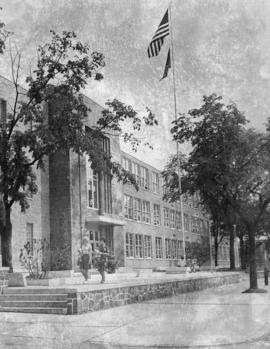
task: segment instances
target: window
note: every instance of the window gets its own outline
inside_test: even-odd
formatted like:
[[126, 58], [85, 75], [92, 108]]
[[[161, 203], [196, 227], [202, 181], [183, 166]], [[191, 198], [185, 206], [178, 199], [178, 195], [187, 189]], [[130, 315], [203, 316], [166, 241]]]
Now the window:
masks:
[[31, 252], [33, 252], [33, 224], [31, 223], [27, 223], [26, 226], [26, 237], [27, 243], [29, 246]]
[[132, 174], [134, 175], [135, 179], [138, 184], [139, 186], [140, 184], [140, 167], [137, 163], [133, 163], [132, 161]]
[[134, 204], [133, 211], [133, 216], [134, 220], [139, 221], [141, 221], [142, 215], [142, 209], [141, 200], [137, 198], [134, 198], [133, 201], [133, 206]]
[[180, 258], [184, 255], [183, 242], [183, 241], [178, 240], [177, 243], [177, 250], [178, 258]]
[[175, 228], [175, 212], [174, 210], [170, 210], [170, 217], [169, 222], [170, 220], [169, 224], [170, 222], [170, 228], [176, 229]]
[[189, 218], [188, 214], [184, 213], [184, 227], [185, 231], [189, 231]]
[[162, 238], [160, 237], [156, 237], [155, 241], [156, 253], [156, 259], [161, 259], [163, 258], [162, 243]]
[[151, 258], [152, 256], [152, 241], [151, 236], [145, 235], [144, 238], [144, 257], [147, 258]]
[[126, 257], [134, 257], [134, 235], [130, 233], [126, 233]]
[[131, 160], [124, 157], [123, 158], [123, 162], [122, 160], [123, 164], [123, 167], [125, 170], [130, 172], [131, 170]]
[[[100, 177], [95, 168], [91, 168], [91, 164], [89, 161], [89, 157], [86, 157], [86, 167], [87, 189], [87, 202], [88, 207], [96, 209], [99, 208], [105, 213], [112, 213], [112, 206], [111, 183], [112, 178], [111, 173], [111, 169], [106, 165], [105, 165]], [[96, 145], [102, 157], [111, 155], [110, 148], [110, 142], [109, 138], [105, 137], [101, 137], [98, 141]], [[85, 131], [88, 136], [91, 137], [94, 131], [86, 126]], [[103, 200], [99, 202], [99, 196], [101, 192], [103, 196], [102, 198]], [[99, 203], [102, 203], [101, 207], [99, 207]], [[99, 186], [101, 190], [99, 193]]]
[[177, 259], [177, 242], [174, 238], [172, 241], [171, 239], [172, 251], [172, 259]]
[[98, 176], [96, 172], [92, 169], [88, 159], [86, 160], [87, 164], [87, 185], [88, 203], [88, 207], [97, 209], [98, 207]]
[[165, 251], [166, 259], [171, 259], [172, 255], [172, 250], [171, 239], [167, 239], [166, 237], [165, 242]]
[[155, 172], [152, 172], [152, 182], [153, 192], [155, 193], [159, 193], [159, 174]]
[[161, 224], [160, 215], [160, 205], [156, 204], [154, 204], [154, 225], [159, 225]]
[[177, 230], [181, 230], [182, 229], [181, 222], [181, 212], [177, 211], [176, 212], [175, 216], [176, 218], [176, 228]]
[[143, 258], [143, 235], [139, 234], [135, 234], [135, 257], [139, 258]]
[[165, 227], [169, 227], [169, 210], [168, 208], [164, 208], [164, 225]]
[[149, 223], [150, 223], [150, 202], [146, 201], [142, 201], [142, 222]]
[[147, 168], [143, 167], [141, 167], [140, 175], [141, 177], [140, 185], [145, 189], [149, 189], [149, 172]]
[[129, 219], [133, 219], [133, 202], [132, 197], [128, 195], [124, 195], [124, 213], [125, 217]]

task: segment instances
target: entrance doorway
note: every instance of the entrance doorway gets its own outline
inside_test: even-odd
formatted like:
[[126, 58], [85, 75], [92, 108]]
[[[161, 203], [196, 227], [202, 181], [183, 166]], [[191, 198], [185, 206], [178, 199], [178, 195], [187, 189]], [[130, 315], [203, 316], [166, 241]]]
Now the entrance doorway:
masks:
[[110, 226], [98, 226], [94, 227], [92, 226], [90, 230], [90, 227], [88, 231], [88, 235], [92, 248], [92, 250], [98, 249], [100, 242], [101, 238], [105, 238], [105, 241], [106, 245], [111, 252], [113, 252], [113, 228]]

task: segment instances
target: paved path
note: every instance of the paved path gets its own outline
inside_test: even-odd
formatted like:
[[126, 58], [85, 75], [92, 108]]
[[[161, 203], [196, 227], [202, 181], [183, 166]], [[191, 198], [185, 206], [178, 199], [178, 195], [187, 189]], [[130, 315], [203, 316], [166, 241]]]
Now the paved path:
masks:
[[53, 349], [93, 349], [116, 348], [212, 348], [263, 349], [270, 348], [270, 293], [258, 294], [241, 294], [248, 286], [248, 281], [244, 281], [239, 284], [233, 285], [161, 299], [80, 315], [69, 316], [28, 314], [0, 313], [0, 349], [15, 348], [32, 349], [36, 348]]

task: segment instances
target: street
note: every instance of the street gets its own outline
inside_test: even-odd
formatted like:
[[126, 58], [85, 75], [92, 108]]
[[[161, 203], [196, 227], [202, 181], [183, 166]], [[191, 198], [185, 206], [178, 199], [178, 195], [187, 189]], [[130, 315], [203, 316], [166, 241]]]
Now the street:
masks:
[[[0, 313], [1, 331], [0, 339], [1, 349], [12, 348], [59, 348], [85, 349], [106, 348], [219, 348], [224, 347], [241, 349], [270, 348], [270, 294], [241, 294], [247, 287], [249, 283], [245, 280], [238, 284], [161, 299], [80, 315], [66, 316], [56, 315]], [[262, 288], [262, 280], [259, 280]]]

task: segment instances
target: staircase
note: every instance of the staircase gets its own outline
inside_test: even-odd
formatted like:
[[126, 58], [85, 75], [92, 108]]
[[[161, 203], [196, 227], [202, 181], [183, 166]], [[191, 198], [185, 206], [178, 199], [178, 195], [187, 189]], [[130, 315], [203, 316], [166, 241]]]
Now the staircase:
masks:
[[67, 314], [67, 293], [65, 289], [41, 288], [17, 288], [13, 287], [11, 288], [7, 288], [3, 290], [3, 294], [0, 295], [0, 312], [13, 312], [32, 313], [55, 314]]

